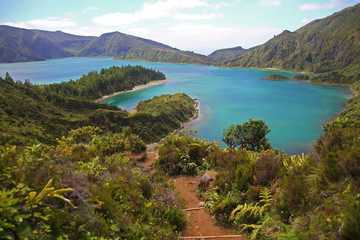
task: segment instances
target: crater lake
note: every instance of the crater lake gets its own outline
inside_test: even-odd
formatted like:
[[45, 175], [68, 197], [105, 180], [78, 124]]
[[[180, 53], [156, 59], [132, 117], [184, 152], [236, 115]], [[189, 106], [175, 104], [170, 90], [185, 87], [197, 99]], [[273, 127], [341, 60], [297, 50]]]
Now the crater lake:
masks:
[[23, 81], [28, 78], [33, 84], [44, 84], [75, 80], [91, 71], [96, 71], [113, 66], [132, 65], [140, 65], [163, 72], [170, 81], [163, 84], [137, 91], [120, 94], [104, 100], [102, 102], [115, 105], [123, 109], [130, 110], [134, 108], [139, 101], [149, 99], [155, 96], [183, 92], [194, 98], [198, 99], [200, 103], [200, 113], [198, 118], [187, 125], [186, 129], [197, 130], [196, 137], [206, 139], [210, 141], [218, 141], [225, 147], [221, 140], [223, 129], [228, 127], [232, 124], [240, 124], [251, 119], [263, 119], [272, 131], [267, 135], [272, 146], [289, 154], [298, 154], [307, 152], [323, 132], [323, 125], [332, 119], [345, 108], [345, 103], [351, 96], [351, 92], [348, 87], [316, 85], [309, 84], [304, 81], [272, 81], [263, 79], [273, 72], [292, 78], [296, 73], [292, 72], [258, 69], [219, 68], [212, 66], [158, 63], [135, 61], [115, 60], [111, 57], [85, 57], [83, 58], [75, 58], [53, 59], [41, 62], [18, 63], [0, 64], [0, 73], [3, 77], [7, 71], [13, 79]]

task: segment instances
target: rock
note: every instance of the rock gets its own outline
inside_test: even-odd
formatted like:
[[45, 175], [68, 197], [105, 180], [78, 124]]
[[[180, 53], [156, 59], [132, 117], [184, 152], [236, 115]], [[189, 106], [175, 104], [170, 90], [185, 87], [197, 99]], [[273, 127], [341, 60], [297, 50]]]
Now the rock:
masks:
[[200, 202], [199, 201], [198, 207], [204, 207], [205, 203], [204, 201]]
[[199, 183], [199, 188], [204, 189], [202, 190], [206, 190], [209, 186], [211, 181], [212, 181], [215, 179], [216, 173], [214, 172], [208, 171], [206, 172], [205, 172], [203, 176], [200, 178]]

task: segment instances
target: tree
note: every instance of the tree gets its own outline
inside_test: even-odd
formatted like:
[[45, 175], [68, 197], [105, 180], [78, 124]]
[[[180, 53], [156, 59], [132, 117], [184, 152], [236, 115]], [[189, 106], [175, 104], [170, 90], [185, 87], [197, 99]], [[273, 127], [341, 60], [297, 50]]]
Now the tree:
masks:
[[230, 148], [239, 147], [249, 150], [257, 152], [261, 149], [269, 149], [271, 146], [266, 137], [267, 134], [271, 131], [268, 126], [263, 120], [257, 120], [249, 119], [249, 121], [242, 124], [235, 125], [231, 125], [228, 129], [224, 129], [223, 136], [223, 140]]
[[236, 127], [233, 123], [229, 128], [223, 130], [223, 140], [228, 147], [232, 148], [236, 147], [235, 136]]

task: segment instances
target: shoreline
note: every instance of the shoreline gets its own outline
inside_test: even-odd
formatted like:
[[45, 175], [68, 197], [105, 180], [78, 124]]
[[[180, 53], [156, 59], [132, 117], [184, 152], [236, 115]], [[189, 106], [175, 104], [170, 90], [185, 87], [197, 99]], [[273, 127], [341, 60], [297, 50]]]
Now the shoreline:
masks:
[[[193, 99], [195, 103], [194, 105], [195, 109], [195, 112], [193, 116], [184, 122], [182, 122], [181, 126], [173, 131], [172, 133], [176, 135], [178, 134], [194, 120], [195, 120], [199, 117], [200, 113], [200, 101], [197, 99]], [[146, 145], [147, 149], [145, 150], [148, 152], [153, 152], [162, 141], [166, 140], [168, 136], [170, 133], [167, 136], [161, 139], [157, 142], [151, 143]]]
[[164, 84], [170, 81], [172, 79], [168, 79], [168, 78], [164, 80], [158, 80], [152, 81], [146, 84], [134, 86], [133, 89], [129, 90], [122, 91], [118, 92], [108, 95], [106, 95], [102, 97], [99, 99], [95, 100], [95, 102], [99, 102], [108, 98], [121, 94], [138, 91], [142, 90], [155, 86]]
[[181, 124], [180, 128], [177, 129], [172, 133], [177, 134], [179, 133], [188, 126], [192, 121], [197, 119], [199, 117], [200, 113], [200, 101], [197, 99], [193, 99], [195, 103], [194, 105], [195, 111], [194, 116], [190, 118], [186, 121]]

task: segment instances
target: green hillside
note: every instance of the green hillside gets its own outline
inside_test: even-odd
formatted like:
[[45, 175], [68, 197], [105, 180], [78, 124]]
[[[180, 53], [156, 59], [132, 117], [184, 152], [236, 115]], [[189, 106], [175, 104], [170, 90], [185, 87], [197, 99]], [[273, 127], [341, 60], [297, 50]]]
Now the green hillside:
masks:
[[[299, 29], [294, 32], [285, 31], [254, 50], [246, 54], [235, 60], [227, 62], [224, 66], [231, 67], [247, 67], [270, 68], [276, 68], [286, 70], [300, 71], [318, 73], [325, 73], [335, 71], [349, 78], [346, 82], [351, 83], [357, 80], [356, 75], [360, 73], [359, 67], [360, 61], [360, 29], [357, 23], [360, 23], [360, 4], [355, 6], [348, 8], [323, 19], [314, 21]], [[337, 79], [334, 83], [341, 80]]]
[[241, 47], [233, 47], [235, 48], [230, 48], [217, 50], [212, 53], [209, 56], [208, 54], [208, 59], [214, 62], [221, 62], [230, 61], [234, 59], [236, 59], [250, 51], [249, 49], [244, 49]]
[[35, 33], [29, 30], [1, 25], [0, 28], [0, 62], [14, 62], [37, 61], [41, 61], [47, 59], [53, 58], [70, 57], [74, 56], [74, 54], [62, 48], [55, 43], [39, 34]]
[[118, 32], [114, 32], [112, 33], [108, 33], [104, 34], [97, 38], [92, 40], [89, 44], [82, 49], [78, 56], [111, 56], [115, 57], [122, 54], [135, 49], [150, 49], [155, 47], [157, 48], [170, 49], [174, 49], [170, 47], [150, 40], [144, 39], [129, 35]]
[[210, 64], [211, 62], [206, 56], [186, 51], [182, 51], [171, 49], [154, 48], [148, 49], [143, 48], [141, 49], [135, 49], [125, 53], [125, 52], [115, 58], [123, 61], [123, 59], [130, 60], [139, 60], [153, 62], [181, 63], [192, 64]]
[[30, 30], [33, 32], [53, 42], [65, 50], [71, 52], [76, 55], [92, 40], [96, 38], [97, 37], [89, 36], [80, 36], [66, 33], [59, 31], [53, 32], [49, 31], [37, 30]]

